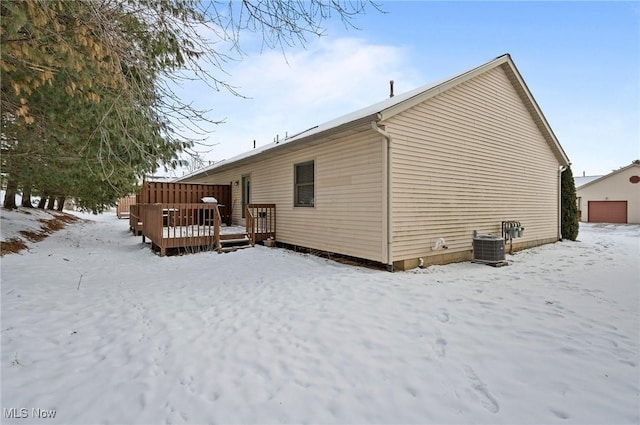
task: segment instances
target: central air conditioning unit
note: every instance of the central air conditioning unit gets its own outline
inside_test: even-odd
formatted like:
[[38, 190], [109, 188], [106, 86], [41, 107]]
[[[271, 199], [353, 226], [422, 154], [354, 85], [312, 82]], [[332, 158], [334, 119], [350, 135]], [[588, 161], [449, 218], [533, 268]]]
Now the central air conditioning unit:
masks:
[[473, 262], [486, 264], [498, 267], [506, 265], [504, 247], [504, 238], [490, 235], [479, 235], [475, 234], [473, 241]]

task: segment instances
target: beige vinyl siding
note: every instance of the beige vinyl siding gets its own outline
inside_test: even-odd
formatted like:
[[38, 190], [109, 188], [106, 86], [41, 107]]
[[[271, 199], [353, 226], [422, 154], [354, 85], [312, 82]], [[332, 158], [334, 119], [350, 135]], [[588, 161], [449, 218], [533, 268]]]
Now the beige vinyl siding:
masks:
[[500, 234], [502, 220], [519, 220], [525, 228], [525, 237], [517, 240], [523, 242], [557, 237], [558, 161], [502, 68], [496, 67], [389, 119], [384, 125], [392, 137], [392, 209], [393, 261], [439, 254], [444, 252], [430, 250], [438, 238], [445, 238], [450, 252], [471, 250], [473, 232]]
[[[382, 262], [386, 262], [385, 200], [386, 195], [383, 190], [383, 141], [374, 131], [364, 131], [354, 135], [324, 142], [293, 151], [282, 150], [277, 156], [255, 160], [220, 172], [211, 171], [209, 176], [188, 181], [225, 184], [241, 180], [241, 176], [249, 174], [251, 178], [251, 203], [275, 203], [277, 210], [277, 240], [285, 243]], [[315, 160], [315, 207], [294, 207], [294, 164]], [[233, 218], [235, 223], [245, 223], [241, 217], [241, 184], [233, 185]]]

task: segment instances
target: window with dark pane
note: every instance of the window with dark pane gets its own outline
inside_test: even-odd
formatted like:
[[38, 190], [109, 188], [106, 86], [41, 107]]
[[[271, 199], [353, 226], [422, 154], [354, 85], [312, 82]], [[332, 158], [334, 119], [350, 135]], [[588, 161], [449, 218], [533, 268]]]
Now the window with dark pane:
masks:
[[311, 161], [295, 165], [295, 182], [294, 205], [298, 207], [314, 207], [314, 161]]

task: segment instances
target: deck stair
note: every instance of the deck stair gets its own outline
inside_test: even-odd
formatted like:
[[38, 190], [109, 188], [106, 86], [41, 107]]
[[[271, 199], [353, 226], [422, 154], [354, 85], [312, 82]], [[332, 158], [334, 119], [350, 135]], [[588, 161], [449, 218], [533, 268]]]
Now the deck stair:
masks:
[[221, 247], [220, 252], [223, 253], [229, 252], [233, 252], [239, 249], [250, 248], [252, 247], [249, 237], [245, 234], [234, 234], [232, 235], [221, 235], [220, 243]]

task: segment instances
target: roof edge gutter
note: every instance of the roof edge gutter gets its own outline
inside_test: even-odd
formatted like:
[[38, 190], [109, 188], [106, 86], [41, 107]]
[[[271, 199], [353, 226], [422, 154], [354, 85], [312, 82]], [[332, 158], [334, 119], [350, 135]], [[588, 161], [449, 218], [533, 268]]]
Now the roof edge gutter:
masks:
[[377, 124], [381, 119], [381, 114], [378, 114], [377, 120], [371, 121], [371, 128], [385, 138], [386, 152], [386, 162], [384, 171], [386, 175], [386, 239], [387, 247], [386, 251], [387, 257], [387, 270], [393, 272], [392, 248], [393, 244], [392, 221], [392, 196], [391, 159], [392, 136]]

